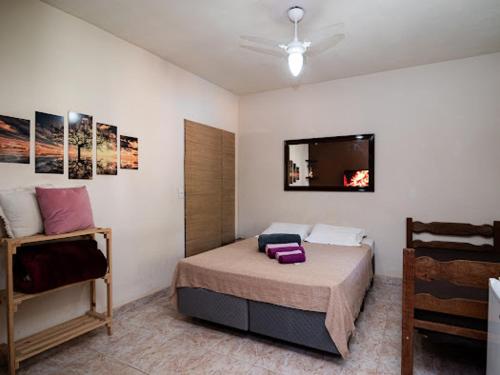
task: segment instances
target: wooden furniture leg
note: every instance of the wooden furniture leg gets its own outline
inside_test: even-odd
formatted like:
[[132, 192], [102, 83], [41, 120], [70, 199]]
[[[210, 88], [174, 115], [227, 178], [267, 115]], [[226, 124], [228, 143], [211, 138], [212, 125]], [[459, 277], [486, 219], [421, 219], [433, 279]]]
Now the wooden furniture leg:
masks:
[[93, 313], [97, 312], [96, 311], [96, 282], [95, 280], [91, 280], [90, 285], [90, 311]]
[[112, 335], [112, 235], [110, 231], [105, 234], [108, 265], [109, 268], [108, 273], [106, 280], [107, 298], [107, 316], [108, 322], [106, 326], [107, 328], [108, 335]]
[[414, 329], [414, 271], [415, 255], [413, 249], [404, 249], [403, 256], [403, 280], [402, 323], [402, 344], [401, 367], [401, 375], [413, 375]]
[[8, 371], [9, 375], [14, 375], [18, 364], [15, 357], [14, 323], [14, 315], [15, 309], [13, 297], [14, 296], [13, 285], [13, 274], [12, 269], [13, 261], [12, 257], [15, 252], [15, 246], [8, 244], [5, 252], [6, 256], [5, 262], [6, 286], [6, 299], [7, 321], [7, 349]]
[[[92, 313], [96, 313], [96, 282], [95, 280], [91, 280], [90, 285], [90, 312]], [[88, 237], [95, 240], [96, 239], [96, 235], [94, 234], [90, 234]]]

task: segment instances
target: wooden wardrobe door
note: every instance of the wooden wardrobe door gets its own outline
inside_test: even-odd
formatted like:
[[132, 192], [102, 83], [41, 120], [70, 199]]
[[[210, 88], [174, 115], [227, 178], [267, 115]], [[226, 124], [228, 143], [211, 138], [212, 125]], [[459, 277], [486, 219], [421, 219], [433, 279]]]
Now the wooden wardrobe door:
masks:
[[222, 241], [222, 167], [222, 141], [221, 130], [186, 120], [185, 125], [185, 208], [186, 256], [194, 255], [221, 245]]
[[235, 238], [235, 134], [227, 131], [222, 131], [222, 245], [234, 242]]

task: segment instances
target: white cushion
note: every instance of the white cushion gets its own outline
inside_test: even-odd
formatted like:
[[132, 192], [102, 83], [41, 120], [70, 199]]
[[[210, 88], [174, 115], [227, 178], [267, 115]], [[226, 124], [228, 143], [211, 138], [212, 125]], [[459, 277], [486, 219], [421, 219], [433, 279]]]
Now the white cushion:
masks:
[[20, 237], [33, 235], [43, 232], [43, 224], [36, 197], [34, 188], [21, 188], [23, 189], [0, 190], [0, 204], [1, 208], [0, 213], [1, 218], [5, 225], [6, 234], [10, 237]]
[[301, 239], [304, 240], [309, 234], [311, 230], [311, 226], [306, 224], [283, 223], [275, 222], [270, 225], [262, 234], [286, 233], [287, 234], [296, 234], [300, 235]]
[[342, 227], [323, 224], [316, 224], [313, 228], [311, 234], [304, 240], [312, 243], [329, 244], [345, 246], [359, 246], [365, 236], [365, 232], [363, 229], [348, 227]]

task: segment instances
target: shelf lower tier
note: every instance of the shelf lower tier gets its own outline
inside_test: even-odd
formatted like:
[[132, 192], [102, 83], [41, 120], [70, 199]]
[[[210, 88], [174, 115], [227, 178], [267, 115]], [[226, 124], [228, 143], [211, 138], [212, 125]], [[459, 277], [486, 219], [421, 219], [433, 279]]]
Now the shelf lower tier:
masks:
[[[68, 288], [79, 285], [84, 285], [91, 282], [99, 279], [89, 279], [91, 280], [86, 280], [70, 284], [64, 285], [63, 286], [48, 290], [43, 292], [30, 294], [14, 291], [13, 296], [13, 301], [15, 305], [18, 305], [25, 301], [45, 295]], [[7, 298], [5, 289], [0, 290], [0, 298]], [[108, 273], [101, 278], [100, 279], [106, 280], [109, 274]]]
[[108, 323], [108, 319], [102, 319], [96, 316], [86, 314], [55, 326], [49, 328], [45, 330], [25, 338], [19, 340], [15, 342], [16, 360], [20, 362], [40, 353], [95, 329], [103, 326]]

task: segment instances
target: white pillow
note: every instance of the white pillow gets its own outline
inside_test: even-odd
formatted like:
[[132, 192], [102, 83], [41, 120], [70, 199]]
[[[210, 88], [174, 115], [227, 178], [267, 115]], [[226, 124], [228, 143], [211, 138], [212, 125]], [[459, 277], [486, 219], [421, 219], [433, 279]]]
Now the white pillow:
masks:
[[311, 226], [306, 224], [283, 223], [275, 222], [270, 225], [262, 234], [286, 233], [287, 234], [296, 234], [300, 235], [301, 239], [304, 240], [309, 234], [311, 230]]
[[316, 224], [313, 228], [311, 234], [304, 240], [312, 243], [329, 244], [345, 246], [359, 246], [365, 236], [365, 232], [363, 229], [348, 227], [342, 227], [323, 224]]
[[20, 237], [33, 235], [43, 232], [43, 223], [35, 193], [34, 188], [24, 188], [22, 189], [0, 190], [0, 218], [4, 223], [7, 236], [12, 237]]

